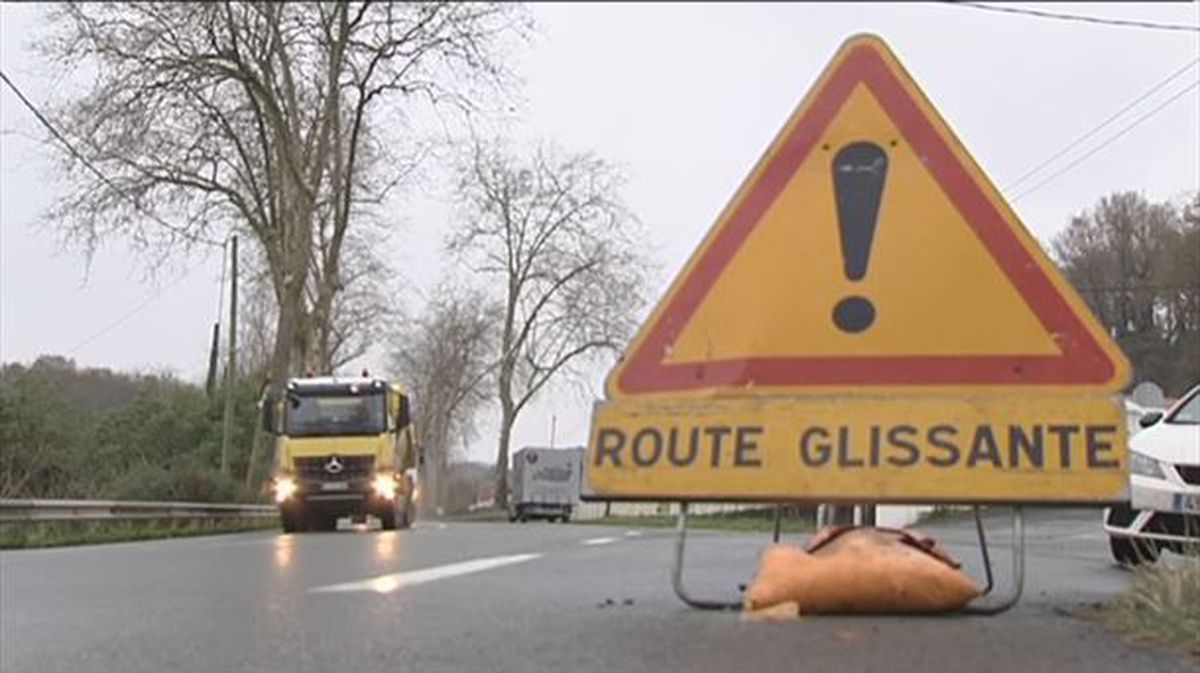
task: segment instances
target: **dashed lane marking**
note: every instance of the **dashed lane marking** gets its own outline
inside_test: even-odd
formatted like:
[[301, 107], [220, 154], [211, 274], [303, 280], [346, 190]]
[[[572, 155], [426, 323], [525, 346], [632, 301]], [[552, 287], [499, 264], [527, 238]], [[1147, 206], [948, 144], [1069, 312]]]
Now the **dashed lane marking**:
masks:
[[594, 538], [582, 541], [582, 544], [592, 546], [610, 544], [617, 541], [617, 538], [613, 537], [601, 537], [599, 538]]
[[533, 560], [542, 556], [542, 554], [519, 554], [485, 558], [463, 562], [431, 567], [418, 570], [388, 574], [362, 580], [309, 588], [309, 593], [328, 593], [364, 591], [387, 594], [402, 588], [475, 573]]

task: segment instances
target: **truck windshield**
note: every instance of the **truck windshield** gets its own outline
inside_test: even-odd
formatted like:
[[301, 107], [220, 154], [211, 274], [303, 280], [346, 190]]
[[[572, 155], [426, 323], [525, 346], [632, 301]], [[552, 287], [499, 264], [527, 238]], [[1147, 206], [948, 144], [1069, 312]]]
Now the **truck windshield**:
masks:
[[384, 396], [381, 392], [362, 395], [291, 395], [286, 424], [286, 433], [291, 436], [334, 435], [371, 435], [383, 433], [386, 429]]

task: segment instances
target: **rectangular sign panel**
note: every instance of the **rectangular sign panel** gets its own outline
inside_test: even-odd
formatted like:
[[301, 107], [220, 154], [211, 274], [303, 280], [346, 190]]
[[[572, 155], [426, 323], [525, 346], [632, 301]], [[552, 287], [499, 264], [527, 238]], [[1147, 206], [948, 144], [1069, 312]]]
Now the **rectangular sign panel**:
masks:
[[838, 397], [656, 401], [620, 400], [596, 403], [587, 453], [587, 478], [598, 499], [908, 502], [1009, 502], [1100, 503], [1126, 498], [1128, 482], [1128, 452], [1124, 418], [1114, 399], [1104, 395], [1047, 395], [932, 397]]

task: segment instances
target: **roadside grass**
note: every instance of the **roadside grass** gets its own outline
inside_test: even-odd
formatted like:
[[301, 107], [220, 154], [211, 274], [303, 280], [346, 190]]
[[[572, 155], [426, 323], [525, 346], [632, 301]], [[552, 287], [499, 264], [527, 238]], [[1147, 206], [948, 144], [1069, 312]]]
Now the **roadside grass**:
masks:
[[474, 511], [449, 514], [439, 517], [434, 516], [425, 518], [438, 519], [447, 521], [466, 522], [491, 522], [508, 521], [508, 515], [507, 511], [502, 509], [489, 508]]
[[275, 517], [258, 519], [171, 519], [13, 522], [0, 524], [0, 549], [9, 550], [68, 546], [231, 533], [277, 528], [279, 524]]
[[1113, 602], [1099, 607], [1094, 614], [1101, 622], [1135, 640], [1185, 649], [1192, 656], [1200, 657], [1200, 555], [1190, 554], [1171, 564], [1162, 563], [1136, 568], [1132, 587], [1128, 592]]
[[932, 510], [920, 514], [915, 522], [909, 525], [909, 527], [918, 527], [956, 520], [972, 516], [972, 507], [964, 505], [955, 505], [935, 504]]
[[[692, 515], [688, 517], [688, 529], [720, 530], [738, 532], [760, 532], [771, 533], [774, 529], [773, 514], [753, 513], [743, 514]], [[673, 515], [649, 515], [647, 516], [613, 516], [602, 518], [583, 520], [574, 519], [570, 522], [585, 525], [596, 525], [633, 528], [674, 528], [677, 524], [677, 517]], [[816, 531], [813, 522], [802, 519], [784, 517], [781, 524], [781, 533], [810, 533]]]

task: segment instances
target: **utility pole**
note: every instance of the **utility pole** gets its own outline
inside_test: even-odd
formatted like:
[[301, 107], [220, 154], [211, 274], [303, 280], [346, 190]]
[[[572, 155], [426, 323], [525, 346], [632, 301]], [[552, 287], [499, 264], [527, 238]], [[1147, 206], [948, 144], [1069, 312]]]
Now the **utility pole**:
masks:
[[[215, 408], [216, 398], [216, 384], [218, 373], [219, 328], [219, 321], [214, 323], [212, 334], [208, 368], [206, 379], [205, 389], [206, 395], [211, 406], [210, 408]], [[220, 293], [224, 290], [224, 283], [222, 279]]]
[[225, 379], [226, 387], [226, 393], [223, 420], [223, 427], [220, 470], [222, 475], [229, 476], [229, 455], [233, 429], [234, 391], [236, 376], [236, 357], [238, 264], [238, 238], [235, 233], [231, 238], [231, 269], [230, 304], [228, 347], [228, 360]]

